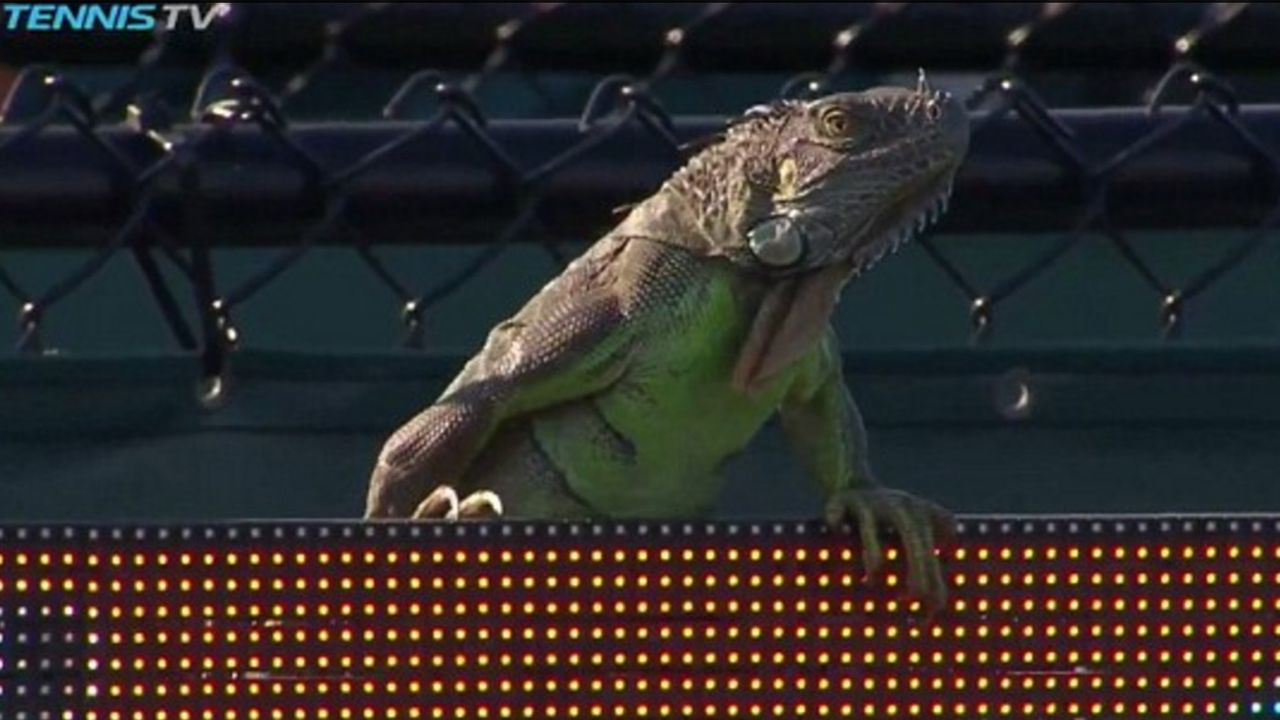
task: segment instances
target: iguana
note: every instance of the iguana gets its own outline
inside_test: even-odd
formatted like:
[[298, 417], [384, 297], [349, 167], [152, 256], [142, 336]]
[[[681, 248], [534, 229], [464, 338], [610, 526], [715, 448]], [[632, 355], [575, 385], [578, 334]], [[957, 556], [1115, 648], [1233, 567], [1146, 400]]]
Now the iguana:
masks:
[[945, 212], [954, 175], [968, 148], [968, 118], [960, 102], [927, 86], [923, 76], [915, 89], [887, 87], [759, 106], [742, 115], [513, 315], [493, 328], [483, 346], [436, 401], [389, 437], [377, 460], [368, 491], [366, 517], [448, 519], [503, 516], [535, 519], [686, 518], [709, 513], [722, 487], [721, 467], [778, 412], [784, 433], [826, 494], [825, 519], [834, 526], [857, 526], [867, 575], [882, 570], [881, 529], [896, 530], [906, 558], [908, 590], [935, 608], [946, 596], [935, 549], [954, 525], [947, 511], [925, 500], [880, 486], [869, 468], [864, 424], [842, 378], [841, 354], [829, 318], [843, 287]]

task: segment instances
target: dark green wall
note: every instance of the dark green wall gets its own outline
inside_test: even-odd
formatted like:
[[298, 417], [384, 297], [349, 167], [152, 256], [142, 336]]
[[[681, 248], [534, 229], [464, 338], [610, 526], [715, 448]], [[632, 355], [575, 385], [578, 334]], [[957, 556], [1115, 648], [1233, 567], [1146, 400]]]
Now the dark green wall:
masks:
[[[847, 290], [838, 315], [853, 387], [869, 419], [875, 463], [886, 482], [926, 493], [962, 511], [1017, 512], [1280, 510], [1280, 282], [1280, 252], [1273, 243], [1191, 306], [1182, 340], [1159, 340], [1155, 296], [1101, 239], [1089, 239], [1002, 308], [989, 348], [970, 347], [965, 302], [919, 248], [911, 247]], [[350, 517], [359, 513], [369, 464], [388, 431], [435, 395], [492, 323], [512, 311], [555, 270], [540, 248], [518, 247], [428, 315], [428, 353], [393, 348], [401, 332], [395, 303], [345, 250], [316, 251], [235, 316], [246, 344], [232, 366], [234, 383], [222, 408], [208, 411], [196, 402], [198, 363], [169, 349], [166, 333], [127, 258], [117, 260], [48, 317], [46, 338], [60, 353], [46, 358], [9, 356], [0, 361], [0, 520], [267, 517]], [[725, 515], [803, 514], [814, 511], [816, 499], [772, 428], [732, 467]], [[1013, 270], [1050, 240], [1030, 237], [949, 237], [938, 243], [984, 286]], [[1237, 234], [1139, 237], [1137, 244], [1169, 278], [1184, 278], [1212, 262]], [[425, 286], [465, 261], [472, 249], [387, 249], [399, 273]], [[51, 253], [4, 254], [5, 267], [38, 289], [80, 258]], [[1030, 418], [1007, 420], [994, 403], [1004, 372], [1027, 369], [1033, 402]], [[259, 252], [223, 252], [216, 257], [220, 276], [240, 277], [265, 257]], [[12, 346], [14, 327], [2, 325], [0, 344]], [[0, 299], [0, 316], [14, 317], [12, 303]]]

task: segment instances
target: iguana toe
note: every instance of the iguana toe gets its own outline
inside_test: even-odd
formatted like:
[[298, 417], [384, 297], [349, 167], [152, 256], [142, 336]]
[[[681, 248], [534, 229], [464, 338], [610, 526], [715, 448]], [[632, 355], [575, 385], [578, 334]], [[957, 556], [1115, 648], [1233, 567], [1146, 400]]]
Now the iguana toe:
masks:
[[458, 506], [457, 514], [460, 519], [494, 519], [503, 516], [503, 504], [498, 495], [491, 491], [486, 490], [475, 492], [463, 499]]
[[836, 527], [849, 520], [856, 526], [862, 548], [863, 565], [869, 579], [882, 571], [884, 558], [879, 534], [886, 526], [894, 531], [906, 556], [907, 568], [906, 586], [909, 594], [922, 602], [930, 616], [946, 605], [947, 587], [935, 549], [950, 543], [954, 535], [954, 521], [948, 511], [930, 502], [900, 491], [875, 488], [844, 491], [829, 500], [826, 515], [827, 522]]
[[454, 521], [458, 519], [460, 510], [460, 504], [457, 492], [449, 485], [441, 485], [429, 494], [418, 506], [411, 518], [417, 520], [439, 520]]

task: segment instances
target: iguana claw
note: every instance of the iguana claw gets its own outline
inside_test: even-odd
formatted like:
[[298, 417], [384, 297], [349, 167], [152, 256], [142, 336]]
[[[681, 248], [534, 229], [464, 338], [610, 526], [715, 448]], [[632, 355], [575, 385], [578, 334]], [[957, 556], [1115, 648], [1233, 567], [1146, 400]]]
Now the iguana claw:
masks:
[[949, 512], [933, 503], [901, 491], [876, 488], [842, 491], [829, 499], [824, 517], [830, 526], [838, 528], [850, 520], [856, 527], [861, 542], [863, 566], [868, 578], [876, 577], [883, 568], [884, 555], [880, 540], [880, 530], [886, 525], [895, 532], [905, 554], [908, 568], [907, 588], [911, 596], [921, 599], [929, 616], [946, 606], [947, 587], [935, 549], [949, 545], [955, 536], [955, 521]]
[[462, 500], [459, 505], [458, 512], [459, 517], [465, 519], [490, 519], [502, 517], [504, 511], [502, 501], [497, 494], [491, 491], [484, 490], [473, 493]]
[[460, 502], [456, 491], [451, 486], [443, 485], [438, 487], [427, 496], [419, 505], [411, 517], [415, 520], [425, 520], [442, 519], [448, 521], [454, 521], [458, 519]]
[[456, 489], [447, 485], [441, 485], [428, 495], [418, 506], [412, 516], [413, 520], [433, 520], [456, 521], [462, 519], [482, 519], [497, 518], [503, 516], [503, 505], [498, 495], [488, 490], [473, 493], [460, 501]]

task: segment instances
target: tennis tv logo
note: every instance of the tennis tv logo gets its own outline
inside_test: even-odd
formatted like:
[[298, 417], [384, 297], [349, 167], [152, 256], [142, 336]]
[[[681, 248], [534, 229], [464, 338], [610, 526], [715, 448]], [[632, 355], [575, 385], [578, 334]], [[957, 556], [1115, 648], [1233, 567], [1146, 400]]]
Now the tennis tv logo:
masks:
[[198, 31], [207, 30], [214, 20], [231, 12], [230, 3], [200, 4], [166, 4], [144, 3], [110, 4], [69, 4], [2, 3], [0, 7], [0, 27], [9, 31], [43, 32], [86, 31], [144, 32], [159, 29], [174, 30], [188, 25]]

